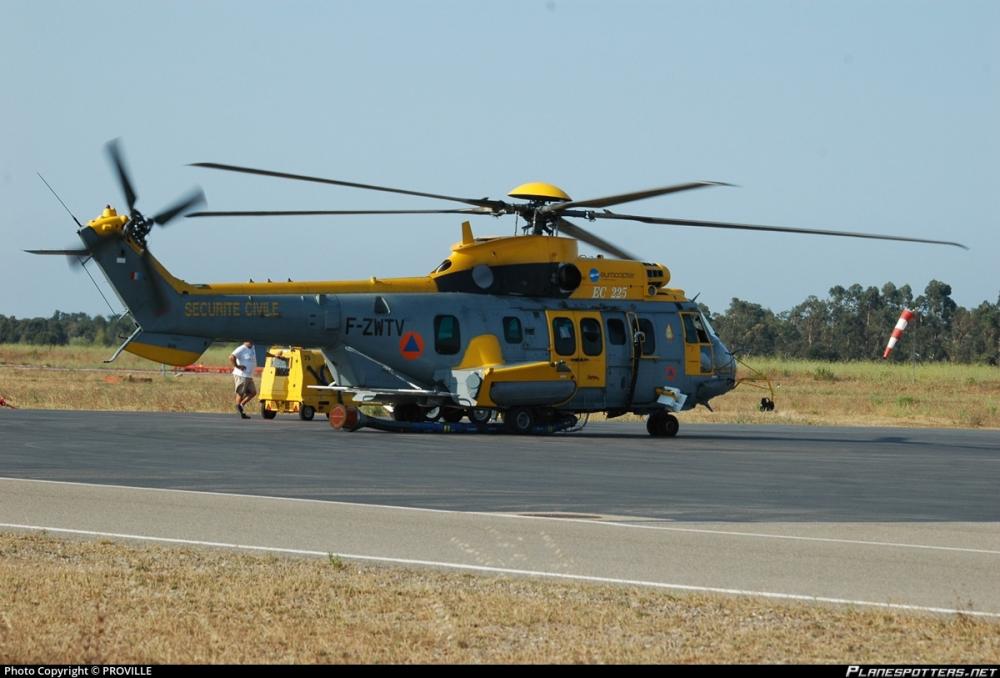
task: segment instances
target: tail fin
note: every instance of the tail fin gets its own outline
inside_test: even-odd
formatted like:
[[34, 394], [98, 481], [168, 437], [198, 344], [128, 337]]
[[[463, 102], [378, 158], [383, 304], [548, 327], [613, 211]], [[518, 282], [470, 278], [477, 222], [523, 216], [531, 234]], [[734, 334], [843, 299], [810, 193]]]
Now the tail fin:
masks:
[[178, 281], [154, 258], [147, 248], [143, 248], [118, 234], [103, 236], [96, 233], [93, 229], [86, 227], [78, 232], [93, 260], [100, 268], [122, 302], [129, 310], [140, 326], [155, 331], [158, 325], [164, 325], [163, 319], [170, 317], [173, 311], [181, 307]]

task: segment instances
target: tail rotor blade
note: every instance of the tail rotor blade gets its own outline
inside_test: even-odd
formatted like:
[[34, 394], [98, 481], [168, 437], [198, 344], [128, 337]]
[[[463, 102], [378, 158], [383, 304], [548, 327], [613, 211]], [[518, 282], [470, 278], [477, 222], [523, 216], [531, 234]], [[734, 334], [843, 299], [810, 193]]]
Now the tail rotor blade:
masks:
[[106, 147], [108, 155], [117, 173], [121, 187], [125, 196], [130, 213], [133, 211], [137, 198], [125, 164], [123, 152], [122, 153], [120, 139], [116, 138], [109, 142]]
[[159, 225], [163, 226], [181, 214], [195, 207], [206, 203], [206, 199], [202, 190], [199, 188], [192, 191], [179, 200], [174, 204], [153, 217], [152, 220]]

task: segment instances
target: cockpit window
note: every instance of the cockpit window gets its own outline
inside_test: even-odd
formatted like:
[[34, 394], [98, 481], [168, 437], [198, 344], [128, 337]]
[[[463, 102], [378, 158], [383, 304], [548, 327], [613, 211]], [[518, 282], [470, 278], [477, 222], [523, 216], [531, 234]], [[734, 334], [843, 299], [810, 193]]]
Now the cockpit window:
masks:
[[644, 356], [655, 355], [655, 331], [653, 323], [649, 320], [645, 318], [638, 318], [638, 324], [639, 330], [642, 334], [643, 338], [641, 346], [641, 354]]
[[701, 343], [710, 343], [709, 337], [702, 320], [701, 316], [693, 313], [682, 313], [682, 318], [684, 326], [685, 336], [685, 341], [690, 344]]
[[699, 315], [697, 316], [693, 316], [693, 323], [697, 333], [698, 343], [709, 343], [708, 333], [705, 328], [703, 318]]
[[451, 259], [446, 259], [431, 273], [440, 273], [448, 270], [452, 265]]
[[706, 315], [702, 314], [701, 318], [702, 318], [703, 323], [708, 332], [712, 336], [718, 336], [718, 335], [714, 328], [709, 321]]

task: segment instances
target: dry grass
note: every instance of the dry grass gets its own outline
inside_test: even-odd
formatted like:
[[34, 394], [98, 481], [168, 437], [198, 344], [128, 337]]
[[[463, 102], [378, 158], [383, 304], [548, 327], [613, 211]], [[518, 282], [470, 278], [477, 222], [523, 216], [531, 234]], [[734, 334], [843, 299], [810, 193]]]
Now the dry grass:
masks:
[[[682, 414], [685, 422], [739, 423], [773, 423], [819, 425], [920, 426], [979, 428], [1000, 428], [1000, 367], [941, 364], [915, 365], [877, 362], [833, 363], [765, 359], [752, 361], [753, 366], [770, 377], [776, 388], [776, 412], [759, 413], [758, 402], [767, 392], [745, 385], [713, 402], [714, 413], [702, 408]], [[228, 412], [232, 406], [231, 383], [227, 374], [176, 374], [143, 359], [124, 353], [111, 367], [102, 362], [112, 351], [101, 347], [42, 347], [0, 344], [0, 394], [23, 408], [214, 412]], [[204, 365], [226, 366], [229, 348], [211, 348], [201, 360]]]
[[[113, 353], [113, 349], [102, 347], [45, 347], [15, 344], [0, 345], [0, 394], [20, 408], [97, 410], [212, 412], [230, 411], [233, 402], [232, 379], [226, 374], [175, 373], [172, 368], [162, 368], [157, 364], [125, 352], [111, 365], [102, 362]], [[222, 367], [227, 365], [228, 350], [212, 348], [201, 360], [202, 364]]]
[[[1000, 428], [1000, 368], [982, 365], [925, 364], [916, 365], [874, 362], [830, 363], [811, 361], [782, 361], [774, 359], [751, 360], [752, 366], [769, 377], [776, 388], [776, 411], [767, 413], [758, 412], [758, 403], [768, 392], [744, 385], [712, 402], [715, 414], [701, 408], [684, 415], [686, 421], [729, 423], [776, 423], [780, 424]], [[740, 377], [749, 373], [741, 368]]]
[[961, 616], [930, 616], [834, 607], [783, 604], [736, 598], [678, 595], [636, 588], [548, 582], [357, 565], [331, 559], [290, 559], [205, 549], [183, 549], [57, 539], [40, 534], [0, 534], [0, 663], [272, 663], [549, 662], [778, 663], [996, 663], [1000, 657], [1000, 624]]

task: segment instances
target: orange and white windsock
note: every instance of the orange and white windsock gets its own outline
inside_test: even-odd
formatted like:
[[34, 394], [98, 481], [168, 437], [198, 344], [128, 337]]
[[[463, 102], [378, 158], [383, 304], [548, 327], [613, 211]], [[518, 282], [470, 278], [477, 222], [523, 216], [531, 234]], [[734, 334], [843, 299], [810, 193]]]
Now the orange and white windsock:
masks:
[[887, 359], [910, 322], [913, 318], [914, 314], [911, 310], [904, 308], [897, 322], [883, 354], [883, 359]]

